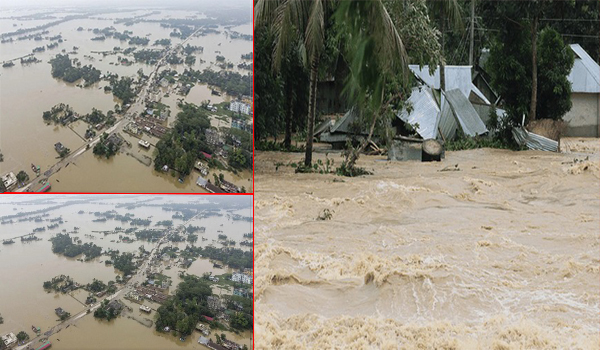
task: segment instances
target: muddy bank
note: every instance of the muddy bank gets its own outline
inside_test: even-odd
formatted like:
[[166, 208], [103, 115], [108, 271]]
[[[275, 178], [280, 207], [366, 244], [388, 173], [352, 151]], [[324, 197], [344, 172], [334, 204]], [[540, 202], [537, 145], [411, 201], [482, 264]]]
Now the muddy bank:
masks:
[[[531, 151], [518, 152], [485, 149], [447, 153], [443, 163], [387, 162], [380, 157], [362, 157], [358, 164], [375, 172], [371, 177], [341, 178], [333, 175], [293, 174], [293, 168], [274, 164], [300, 161], [302, 154], [258, 152], [256, 156], [255, 231], [255, 250], [256, 346], [262, 349], [278, 347], [283, 349], [348, 347], [359, 349], [414, 349], [426, 347], [468, 349], [553, 349], [558, 348], [595, 349], [600, 339], [598, 326], [600, 275], [599, 237], [598, 154], [555, 154]], [[326, 208], [332, 215], [331, 220], [315, 220]], [[439, 171], [449, 165], [459, 171]], [[340, 155], [329, 154], [338, 164]], [[325, 159], [325, 154], [316, 154], [316, 158]]]

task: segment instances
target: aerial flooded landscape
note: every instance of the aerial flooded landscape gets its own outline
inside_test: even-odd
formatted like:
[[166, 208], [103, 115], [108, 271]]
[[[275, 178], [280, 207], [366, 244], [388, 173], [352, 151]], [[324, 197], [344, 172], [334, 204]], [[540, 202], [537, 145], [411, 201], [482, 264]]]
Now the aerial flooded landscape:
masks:
[[72, 1], [76, 6], [61, 6], [56, 0], [53, 7], [2, 7], [0, 18], [0, 155], [0, 192], [160, 192], [235, 193], [252, 191], [252, 69], [253, 65], [252, 8], [238, 1], [202, 1], [177, 7], [177, 2], [169, 2], [169, 7], [134, 7], [141, 2], [119, 2], [120, 6], [91, 7], [90, 2]]
[[252, 349], [252, 240], [252, 196], [242, 196], [64, 195], [47, 196], [37, 195], [5, 195], [0, 198], [0, 260], [5, 282], [0, 290], [0, 348], [33, 349], [140, 349], [186, 348], [205, 349]]

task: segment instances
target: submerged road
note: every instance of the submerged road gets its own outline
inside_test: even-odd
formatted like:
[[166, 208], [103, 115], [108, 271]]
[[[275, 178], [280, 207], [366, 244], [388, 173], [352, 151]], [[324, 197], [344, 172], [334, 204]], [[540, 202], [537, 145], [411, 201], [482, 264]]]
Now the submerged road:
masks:
[[79, 320], [87, 315], [93, 314], [94, 311], [99, 308], [104, 300], [112, 300], [118, 297], [123, 292], [128, 292], [137, 283], [143, 282], [144, 278], [144, 272], [158, 252], [162, 244], [168, 242], [170, 236], [186, 226], [190, 222], [197, 217], [198, 213], [185, 222], [174, 228], [170, 228], [167, 232], [155, 245], [148, 256], [140, 265], [137, 269], [137, 272], [120, 288], [114, 293], [99, 300], [82, 311], [72, 316], [68, 319], [59, 323], [40, 335], [33, 338], [27, 343], [15, 348], [17, 350], [35, 349], [43, 339], [47, 339], [52, 335], [56, 334], [74, 324]]
[[144, 102], [149, 92], [150, 87], [156, 78], [158, 71], [166, 62], [166, 58], [171, 51], [175, 51], [181, 47], [198, 32], [202, 29], [200, 28], [193, 33], [180, 43], [172, 47], [167, 48], [161, 58], [156, 64], [154, 69], [149, 75], [144, 85], [142, 85], [135, 99], [124, 115], [111, 127], [99, 135], [86, 142], [64, 158], [59, 160], [41, 175], [34, 178], [25, 186], [14, 191], [17, 192], [29, 192], [30, 187], [42, 180], [47, 180], [53, 175], [74, 161], [78, 157], [87, 151], [92, 149], [99, 142], [100, 138], [104, 132], [111, 134], [114, 132], [121, 132], [127, 123], [132, 120], [135, 114], [144, 110]]

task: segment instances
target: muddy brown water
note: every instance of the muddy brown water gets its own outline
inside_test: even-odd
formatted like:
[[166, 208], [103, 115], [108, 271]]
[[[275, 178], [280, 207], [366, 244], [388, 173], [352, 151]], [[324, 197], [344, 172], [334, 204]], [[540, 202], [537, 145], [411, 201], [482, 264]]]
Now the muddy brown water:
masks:
[[[140, 67], [148, 75], [154, 66], [136, 63], [130, 66], [116, 65], [118, 55], [101, 56], [90, 51], [111, 51], [115, 45], [125, 49], [131, 46], [124, 42], [110, 38], [104, 41], [90, 41], [95, 35], [86, 29], [114, 26], [117, 31], [132, 30], [134, 36], [149, 36], [151, 43], [161, 38], [170, 38], [175, 46], [181, 39], [168, 37], [172, 29], [162, 27], [157, 23], [137, 23], [131, 26], [113, 23], [113, 19], [132, 16], [133, 14], [116, 13], [97, 16], [103, 19], [94, 18], [70, 21], [48, 28], [49, 32], [46, 36], [61, 34], [65, 41], [57, 47], [34, 55], [44, 62], [23, 66], [17, 60], [12, 68], [0, 68], [0, 150], [4, 156], [4, 161], [0, 163], [0, 173], [26, 171], [33, 179], [30, 164], [39, 165], [43, 172], [58, 161], [53, 145], [59, 141], [73, 151], [84, 144], [84, 140], [75, 132], [67, 127], [46, 125], [41, 118], [42, 113], [58, 103], [67, 103], [78, 113], [85, 114], [96, 108], [105, 112], [113, 108], [119, 101], [102, 89], [107, 83], [102, 81], [84, 89], [52, 78], [49, 60], [64, 49], [68, 52], [75, 46], [79, 47], [78, 53], [69, 56], [79, 59], [84, 65], [91, 64], [105, 73], [109, 71], [124, 76], [136, 76]], [[133, 157], [125, 155], [130, 150], [125, 150], [112, 161], [105, 161], [96, 157], [89, 151], [77, 158], [75, 162], [50, 179], [53, 191], [74, 192], [204, 192], [195, 182], [198, 175], [195, 171], [183, 184], [179, 183], [177, 177], [155, 172], [152, 167], [145, 166]], [[216, 56], [215, 50], [220, 50], [225, 57], [236, 64], [242, 62], [241, 55], [252, 51], [252, 41], [228, 40], [223, 32], [191, 39], [189, 44], [205, 46], [205, 53], [196, 53], [197, 61], [193, 68], [199, 70], [210, 67]], [[33, 48], [48, 44], [48, 41], [24, 40], [1, 44], [0, 61], [16, 58], [30, 53]], [[207, 99], [217, 103], [230, 98], [211, 96], [207, 85], [197, 85], [185, 100], [197, 104]], [[0, 25], [5, 33], [22, 27], [27, 28], [48, 22], [2, 19]], [[228, 179], [250, 191], [252, 187], [252, 171], [246, 171], [239, 176], [231, 173], [225, 174]], [[171, 108], [171, 123], [179, 110], [175, 99], [183, 97], [174, 94], [164, 100]], [[162, 15], [177, 18], [181, 11], [163, 11]], [[246, 33], [251, 26], [240, 26], [232, 29]], [[182, 72], [187, 66], [164, 66]], [[80, 135], [85, 126], [80, 125], [73, 127]], [[148, 157], [153, 157], [154, 147], [145, 152]], [[138, 152], [137, 139], [133, 138], [134, 152]], [[22, 12], [12, 11], [7, 16], [17, 15]], [[17, 23], [19, 27], [12, 28], [12, 23]], [[76, 31], [80, 25], [85, 31]], [[204, 59], [206, 63], [200, 63], [200, 58]], [[91, 55], [94, 59], [83, 57]], [[23, 14], [32, 13], [23, 10]]]
[[[358, 164], [373, 171], [375, 175], [344, 179], [333, 175], [294, 174], [292, 167], [274, 165], [301, 161], [303, 154], [258, 152], [256, 157], [255, 230], [255, 323], [257, 348], [300, 349], [331, 348], [373, 349], [596, 349], [600, 340], [600, 318], [599, 189], [598, 147], [587, 147], [574, 140], [570, 145], [573, 151], [590, 150], [596, 153], [557, 154], [533, 151], [518, 152], [486, 149], [447, 153], [442, 163], [388, 162], [381, 157], [362, 156]], [[315, 220], [326, 209], [332, 213], [332, 220]], [[328, 158], [341, 162], [339, 154], [329, 153]], [[458, 171], [439, 171], [455, 164]], [[316, 158], [325, 160], [325, 154], [315, 154]]]
[[[0, 313], [5, 321], [0, 326], [0, 334], [24, 330], [31, 336], [31, 326], [35, 325], [45, 332], [57, 324], [54, 308], [61, 307], [73, 315], [86, 309], [82, 303], [88, 293], [80, 290], [70, 295], [45, 292], [42, 286], [43, 282], [61, 274], [69, 275], [77, 282], [85, 284], [96, 278], [106, 283], [121, 273], [112, 267], [104, 265], [105, 255], [88, 262], [82, 262], [52, 253], [49, 238], [65, 229], [72, 231], [75, 226], [80, 227], [79, 232], [70, 234], [81, 239], [83, 243], [91, 242], [105, 249], [110, 248], [126, 252], [137, 252], [142, 244], [148, 250], [154, 245], [144, 241], [136, 241], [130, 244], [118, 242], [118, 234], [105, 235], [96, 231], [112, 230], [118, 227], [129, 228], [128, 224], [110, 220], [103, 222], [92, 222], [95, 216], [89, 212], [113, 210], [117, 203], [144, 201], [151, 203], [172, 202], [202, 202], [210, 199], [186, 196], [175, 199], [166, 196], [149, 198], [145, 196], [132, 199], [108, 199], [86, 204], [66, 206], [49, 212], [50, 216], [43, 219], [50, 219], [62, 216], [64, 223], [55, 229], [35, 234], [43, 240], [23, 244], [18, 238], [12, 245], [0, 245], [0, 261], [3, 277], [0, 287]], [[125, 316], [109, 322], [96, 320], [89, 314], [70, 327], [50, 337], [55, 349], [98, 349], [100, 343], [102, 349], [120, 349], [143, 348], [159, 349], [172, 348], [203, 348], [197, 343], [200, 333], [195, 332], [184, 342], [180, 342], [178, 337], [159, 333]], [[225, 210], [220, 212], [224, 215], [194, 220], [189, 224], [206, 227], [206, 234], [198, 233], [199, 239], [195, 246], [219, 245], [216, 241], [219, 229], [230, 238], [238, 242], [246, 240], [242, 235], [252, 231], [251, 222], [230, 220]], [[49, 205], [30, 205], [26, 203], [42, 195], [3, 195], [0, 199], [0, 216], [42, 209]], [[150, 207], [144, 206], [133, 209], [115, 208], [119, 214], [133, 213], [136, 218], [151, 218], [153, 224], [161, 220], [170, 220], [174, 212], [163, 211], [160, 207]], [[39, 222], [26, 222], [0, 225], [0, 240], [31, 233], [34, 228], [49, 225], [49, 221]], [[185, 273], [200, 276], [204, 273], [222, 274], [232, 270], [215, 268], [208, 259], [199, 258]], [[245, 332], [238, 335], [231, 332], [224, 332], [228, 338], [252, 348], [252, 332]], [[173, 294], [180, 279], [177, 272], [183, 269], [171, 263], [173, 267], [162, 272], [173, 280], [169, 292]], [[150, 316], [140, 315], [138, 304], [127, 302], [133, 309], [134, 317], [154, 319], [154, 311]], [[239, 215], [252, 216], [252, 208], [232, 211]], [[52, 200], [60, 203], [74, 197], [55, 195]], [[213, 292], [217, 294], [231, 294], [229, 292], [213, 286]], [[183, 250], [188, 243], [181, 242], [172, 244]], [[174, 225], [181, 224], [181, 220], [173, 219]], [[236, 245], [241, 249], [248, 250], [252, 248]], [[161, 305], [149, 303], [155, 309]], [[81, 209], [86, 213], [77, 214]], [[202, 242], [201, 237], [209, 239]]]

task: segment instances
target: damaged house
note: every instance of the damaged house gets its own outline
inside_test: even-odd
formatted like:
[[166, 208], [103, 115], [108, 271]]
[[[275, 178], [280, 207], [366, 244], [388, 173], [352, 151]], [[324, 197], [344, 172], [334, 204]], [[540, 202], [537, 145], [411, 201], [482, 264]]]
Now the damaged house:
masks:
[[[427, 66], [421, 67], [414, 65], [409, 66], [419, 84], [413, 88], [406, 107], [397, 113], [397, 117], [401, 122], [411, 125], [423, 140], [430, 139], [446, 140], [454, 138], [458, 132], [471, 136], [485, 135], [488, 131], [480, 114], [489, 113], [486, 109], [479, 113], [474, 107], [474, 103], [485, 106], [492, 106], [486, 96], [471, 82], [471, 66], [446, 66], [446, 92], [440, 93], [440, 85], [439, 68], [431, 75]], [[326, 120], [315, 127], [315, 136], [318, 136], [320, 141], [332, 144], [333, 148], [342, 148], [351, 135], [357, 135], [355, 123], [358, 117], [356, 109], [350, 109], [343, 117], [336, 121]], [[357, 132], [363, 137], [367, 136], [367, 131]]]

